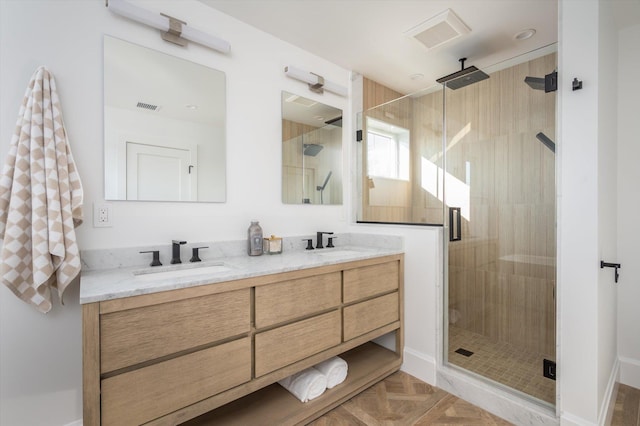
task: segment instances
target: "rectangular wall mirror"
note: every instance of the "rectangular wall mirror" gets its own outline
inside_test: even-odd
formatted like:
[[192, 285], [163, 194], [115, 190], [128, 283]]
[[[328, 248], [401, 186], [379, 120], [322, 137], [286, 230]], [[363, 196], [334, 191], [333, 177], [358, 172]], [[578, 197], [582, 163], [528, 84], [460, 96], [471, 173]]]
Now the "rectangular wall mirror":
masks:
[[331, 205], [342, 204], [343, 179], [342, 174], [342, 110], [288, 92], [282, 91], [282, 201], [286, 204], [320, 204]]
[[185, 201], [198, 202], [224, 202], [226, 197], [226, 85], [224, 72], [105, 35], [104, 42], [104, 122], [105, 154], [105, 200]]

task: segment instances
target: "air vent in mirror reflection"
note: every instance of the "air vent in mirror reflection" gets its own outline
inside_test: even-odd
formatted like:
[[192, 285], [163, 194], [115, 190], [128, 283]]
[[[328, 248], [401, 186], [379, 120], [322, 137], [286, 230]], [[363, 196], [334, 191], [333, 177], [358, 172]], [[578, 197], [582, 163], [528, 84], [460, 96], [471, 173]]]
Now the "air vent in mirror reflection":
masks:
[[160, 106], [142, 102], [138, 102], [136, 106], [138, 108], [144, 109], [146, 110], [158, 112], [161, 108]]

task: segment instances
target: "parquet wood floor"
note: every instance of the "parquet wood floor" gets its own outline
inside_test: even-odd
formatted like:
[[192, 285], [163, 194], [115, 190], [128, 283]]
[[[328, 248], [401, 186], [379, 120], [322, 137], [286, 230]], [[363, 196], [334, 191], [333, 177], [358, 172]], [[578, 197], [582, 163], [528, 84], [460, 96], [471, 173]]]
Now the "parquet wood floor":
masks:
[[[420, 426], [473, 425], [479, 426], [494, 425], [502, 426], [512, 424], [442, 390], [427, 384], [403, 372], [399, 371], [311, 423], [310, 426]], [[619, 387], [611, 426], [640, 426], [640, 390], [620, 384]]]
[[640, 426], [640, 390], [626, 385], [620, 384], [618, 390], [613, 418], [612, 421], [611, 426]]
[[509, 425], [512, 424], [446, 392], [430, 385], [400, 371], [392, 375], [326, 414], [310, 424], [312, 426], [397, 426], [458, 425]]

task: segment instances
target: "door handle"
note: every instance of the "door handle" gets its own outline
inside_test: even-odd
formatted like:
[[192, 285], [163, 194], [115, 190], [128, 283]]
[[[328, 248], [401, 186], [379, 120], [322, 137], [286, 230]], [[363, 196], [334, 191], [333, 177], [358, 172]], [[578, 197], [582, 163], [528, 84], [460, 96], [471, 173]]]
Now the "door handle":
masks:
[[459, 241], [462, 239], [461, 234], [461, 207], [449, 207], [449, 241]]

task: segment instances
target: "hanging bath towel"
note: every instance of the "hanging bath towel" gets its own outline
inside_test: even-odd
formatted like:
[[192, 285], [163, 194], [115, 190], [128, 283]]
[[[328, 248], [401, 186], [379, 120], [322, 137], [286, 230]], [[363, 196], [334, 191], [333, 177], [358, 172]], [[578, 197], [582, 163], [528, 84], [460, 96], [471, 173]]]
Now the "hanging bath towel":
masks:
[[4, 240], [0, 253], [0, 272], [3, 282], [16, 296], [45, 313], [51, 309], [51, 288], [56, 289], [61, 301], [65, 290], [80, 271], [81, 264], [74, 228], [82, 223], [82, 187], [70, 149], [62, 117], [62, 113], [53, 76], [45, 67], [39, 67], [32, 77], [21, 106], [15, 131], [0, 180], [0, 238]]

